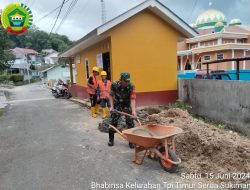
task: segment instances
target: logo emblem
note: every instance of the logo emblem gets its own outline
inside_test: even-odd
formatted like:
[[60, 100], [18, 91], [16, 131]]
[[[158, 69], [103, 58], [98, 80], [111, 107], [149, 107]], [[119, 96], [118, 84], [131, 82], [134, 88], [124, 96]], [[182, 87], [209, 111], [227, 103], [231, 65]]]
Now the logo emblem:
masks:
[[17, 35], [20, 34], [27, 32], [27, 31], [30, 27], [32, 25], [33, 17], [31, 10], [25, 5], [23, 4], [16, 3], [14, 4], [10, 4], [2, 11], [1, 18], [1, 22], [4, 28], [6, 29], [8, 33]]

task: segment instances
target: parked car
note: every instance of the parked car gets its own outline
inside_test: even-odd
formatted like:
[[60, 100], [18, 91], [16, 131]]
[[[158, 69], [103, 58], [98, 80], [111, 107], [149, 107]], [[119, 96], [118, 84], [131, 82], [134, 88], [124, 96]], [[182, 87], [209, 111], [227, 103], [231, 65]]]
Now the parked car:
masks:
[[206, 70], [198, 70], [200, 71], [196, 71], [194, 78], [197, 79], [207, 79], [222, 80], [231, 80], [231, 78], [228, 73], [227, 73], [223, 70], [209, 70], [208, 74]]

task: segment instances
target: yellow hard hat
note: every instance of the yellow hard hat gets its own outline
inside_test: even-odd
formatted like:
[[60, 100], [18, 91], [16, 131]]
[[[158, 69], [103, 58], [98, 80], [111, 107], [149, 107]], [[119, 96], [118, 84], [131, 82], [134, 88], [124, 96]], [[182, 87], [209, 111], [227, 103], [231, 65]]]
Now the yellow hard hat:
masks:
[[99, 72], [99, 67], [96, 67], [96, 66], [92, 68], [92, 72], [93, 71]]
[[107, 76], [107, 72], [105, 71], [101, 71], [101, 76]]

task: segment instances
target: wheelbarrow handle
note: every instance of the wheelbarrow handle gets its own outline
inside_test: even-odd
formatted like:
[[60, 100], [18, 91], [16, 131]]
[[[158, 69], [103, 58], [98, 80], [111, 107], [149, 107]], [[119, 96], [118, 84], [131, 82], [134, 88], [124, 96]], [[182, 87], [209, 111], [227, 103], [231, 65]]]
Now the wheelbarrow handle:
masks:
[[134, 119], [136, 119], [136, 120], [139, 124], [140, 126], [141, 124], [141, 123], [139, 119], [139, 117], [134, 116], [130, 114], [116, 110], [113, 110], [116, 112], [120, 114], [128, 116]]
[[125, 135], [115, 127], [113, 125], [109, 125], [109, 127], [116, 131], [116, 132], [126, 140], [128, 140], [126, 135]]
[[116, 110], [115, 108], [114, 111], [120, 114], [128, 116], [135, 119], [139, 119], [139, 118], [130, 114]]

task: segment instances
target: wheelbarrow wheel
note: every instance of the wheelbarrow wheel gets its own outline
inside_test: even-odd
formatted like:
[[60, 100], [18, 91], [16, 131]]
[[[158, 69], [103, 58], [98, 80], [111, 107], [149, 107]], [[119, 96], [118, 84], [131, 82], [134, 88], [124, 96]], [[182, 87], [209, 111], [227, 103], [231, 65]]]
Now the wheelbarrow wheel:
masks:
[[[166, 171], [170, 173], [175, 173], [177, 171], [178, 167], [178, 165], [174, 164], [171, 163], [166, 161], [163, 158], [162, 160], [159, 156], [159, 162], [163, 169]], [[174, 151], [169, 147], [168, 150], [168, 154], [170, 158], [169, 159], [173, 161], [178, 161], [178, 159]], [[162, 147], [158, 150], [163, 154], [165, 154], [165, 147]]]

